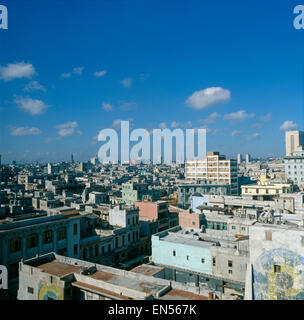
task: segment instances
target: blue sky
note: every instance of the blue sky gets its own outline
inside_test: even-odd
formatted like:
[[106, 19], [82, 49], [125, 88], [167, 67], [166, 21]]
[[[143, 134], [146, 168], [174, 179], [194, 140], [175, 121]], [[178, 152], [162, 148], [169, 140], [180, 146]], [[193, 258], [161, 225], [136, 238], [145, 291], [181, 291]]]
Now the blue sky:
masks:
[[99, 130], [116, 126], [118, 120], [132, 119], [132, 127], [149, 129], [161, 127], [197, 128], [208, 126], [207, 149], [234, 157], [239, 153], [249, 153], [255, 157], [280, 156], [284, 154], [284, 130], [294, 128], [303, 129], [304, 79], [304, 30], [295, 30], [293, 26], [293, 9], [298, 2], [289, 0], [265, 1], [216, 0], [186, 1], [153, 0], [107, 1], [28, 1], [2, 0], [1, 4], [7, 5], [9, 20], [8, 30], [0, 30], [0, 150], [4, 162], [37, 160], [42, 161], [68, 160], [72, 151], [76, 160], [85, 160], [97, 153], [100, 145], [95, 138]]

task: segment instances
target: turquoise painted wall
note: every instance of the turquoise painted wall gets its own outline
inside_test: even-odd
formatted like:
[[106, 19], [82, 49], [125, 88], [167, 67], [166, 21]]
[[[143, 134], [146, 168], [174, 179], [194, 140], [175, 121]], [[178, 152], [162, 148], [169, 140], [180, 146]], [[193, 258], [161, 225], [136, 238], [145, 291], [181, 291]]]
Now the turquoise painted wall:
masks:
[[[185, 269], [210, 275], [212, 275], [212, 268], [211, 253], [209, 248], [205, 248], [199, 247], [183, 244], [175, 243], [163, 240], [159, 240], [159, 236], [152, 236], [152, 258], [154, 263], [159, 264]], [[176, 254], [177, 255], [173, 256], [173, 251], [175, 250]], [[203, 264], [202, 259], [205, 259]]]

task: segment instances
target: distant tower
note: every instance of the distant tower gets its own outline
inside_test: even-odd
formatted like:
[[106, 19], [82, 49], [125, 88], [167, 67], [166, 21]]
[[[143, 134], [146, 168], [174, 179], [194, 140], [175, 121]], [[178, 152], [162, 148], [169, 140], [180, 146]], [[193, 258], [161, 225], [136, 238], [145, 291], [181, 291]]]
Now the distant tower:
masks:
[[74, 163], [74, 157], [72, 152], [71, 155], [71, 163]]
[[285, 134], [285, 140], [286, 152], [286, 156], [290, 156], [295, 152], [298, 147], [304, 147], [304, 133], [303, 131], [299, 131], [293, 130], [295, 131], [286, 131]]
[[242, 160], [242, 156], [243, 155], [239, 154], [237, 156], [237, 163], [238, 165], [241, 164]]
[[48, 164], [48, 168], [47, 171], [48, 169], [48, 174], [52, 174], [52, 166], [49, 162]]
[[250, 154], [246, 154], [246, 163], [250, 163], [251, 158], [250, 160]]

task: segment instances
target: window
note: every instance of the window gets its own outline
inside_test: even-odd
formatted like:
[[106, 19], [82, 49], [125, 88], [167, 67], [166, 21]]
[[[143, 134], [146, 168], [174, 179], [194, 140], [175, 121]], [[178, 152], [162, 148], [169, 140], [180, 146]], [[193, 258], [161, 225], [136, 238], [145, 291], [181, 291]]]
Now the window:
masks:
[[176, 252], [177, 251], [173, 250], [173, 256], [176, 256]]
[[228, 272], [230, 273], [228, 274], [232, 274], [232, 270], [230, 268]]
[[265, 231], [265, 240], [271, 241], [272, 239], [272, 232], [270, 231]]
[[11, 240], [10, 241], [10, 253], [13, 253], [21, 251], [21, 238], [15, 238]]
[[28, 287], [27, 290], [28, 293], [33, 294], [34, 294], [34, 289], [32, 287]]
[[234, 230], [237, 228], [235, 226], [231, 226], [231, 229]]
[[118, 248], [118, 237], [116, 237], [115, 240], [115, 248]]
[[43, 243], [46, 244], [51, 243], [53, 239], [52, 238], [52, 231], [50, 230], [46, 231], [43, 233]]
[[214, 256], [212, 260], [213, 266], [216, 266], [216, 258]]
[[66, 239], [67, 235], [67, 232], [65, 227], [61, 228], [58, 230], [57, 240], [62, 240]]
[[122, 238], [122, 245], [125, 246], [125, 235], [123, 235]]
[[78, 246], [76, 243], [74, 246], [74, 255], [77, 255], [78, 253]]
[[193, 220], [192, 225], [196, 225], [196, 222], [194, 221]]
[[108, 244], [108, 252], [112, 251], [111, 250], [111, 244]]
[[79, 225], [75, 224], [73, 226], [73, 232], [75, 236], [78, 232], [78, 226]]
[[32, 248], [37, 247], [38, 243], [38, 234], [36, 233], [29, 235], [27, 239], [27, 246], [29, 249]]
[[187, 260], [189, 260], [189, 256], [187, 256]]
[[66, 248], [64, 248], [59, 250], [58, 249], [58, 254], [64, 256], [66, 256], [67, 252]]
[[18, 263], [14, 263], [9, 265], [8, 274], [8, 278], [10, 279], [14, 279], [18, 277], [19, 271], [19, 263], [17, 262]]
[[228, 267], [232, 268], [233, 264], [232, 260], [228, 260]]
[[98, 256], [99, 254], [99, 250], [98, 245], [95, 245], [95, 256]]
[[83, 259], [86, 260], [87, 258], [87, 248], [84, 248], [83, 251]]
[[106, 253], [105, 252], [105, 248], [106, 247], [102, 246], [102, 254]]
[[205, 259], [203, 257], [201, 260], [202, 263], [205, 263]]
[[274, 272], [276, 273], [280, 273], [281, 271], [281, 266], [279, 265], [274, 265]]

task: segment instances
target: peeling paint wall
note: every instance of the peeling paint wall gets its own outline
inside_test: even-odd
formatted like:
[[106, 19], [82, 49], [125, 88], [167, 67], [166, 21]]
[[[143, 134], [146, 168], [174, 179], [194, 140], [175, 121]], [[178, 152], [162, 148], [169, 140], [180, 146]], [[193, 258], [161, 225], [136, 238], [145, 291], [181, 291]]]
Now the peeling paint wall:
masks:
[[304, 300], [304, 229], [290, 228], [285, 226], [267, 225], [262, 225], [258, 224], [250, 228], [250, 262], [253, 268], [252, 280], [253, 296], [253, 300]]

